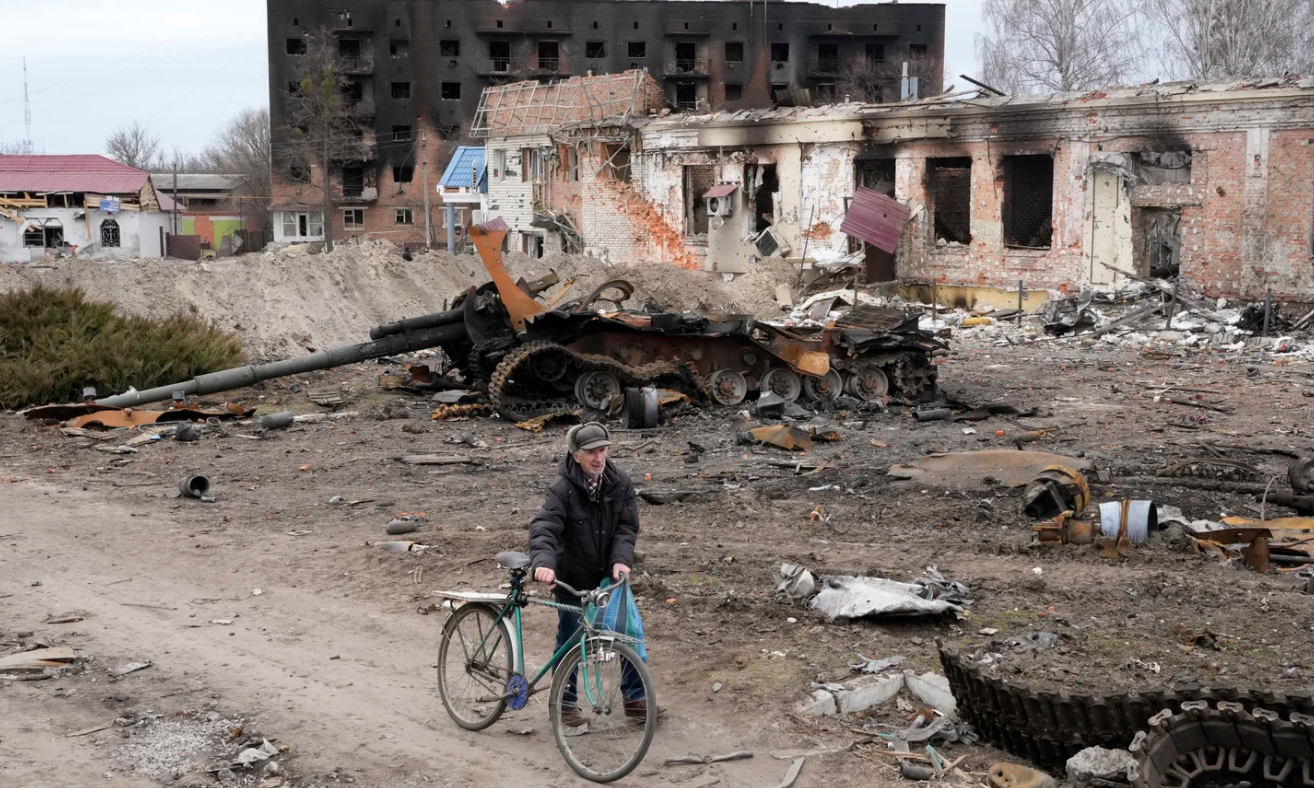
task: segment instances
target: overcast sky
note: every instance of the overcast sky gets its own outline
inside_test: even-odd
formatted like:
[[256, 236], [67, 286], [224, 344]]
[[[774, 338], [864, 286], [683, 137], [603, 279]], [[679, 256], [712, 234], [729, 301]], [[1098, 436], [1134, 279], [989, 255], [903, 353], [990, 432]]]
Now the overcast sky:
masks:
[[[137, 118], [159, 135], [165, 147], [200, 152], [222, 121], [243, 109], [268, 106], [265, 0], [0, 0], [0, 19], [8, 31], [0, 57], [0, 142], [12, 143], [24, 139], [22, 60], [26, 54], [32, 118], [32, 138], [37, 152], [56, 154], [103, 152], [105, 138], [117, 128]], [[974, 36], [980, 31], [981, 0], [946, 0], [946, 84], [956, 82], [958, 73], [975, 74]]]

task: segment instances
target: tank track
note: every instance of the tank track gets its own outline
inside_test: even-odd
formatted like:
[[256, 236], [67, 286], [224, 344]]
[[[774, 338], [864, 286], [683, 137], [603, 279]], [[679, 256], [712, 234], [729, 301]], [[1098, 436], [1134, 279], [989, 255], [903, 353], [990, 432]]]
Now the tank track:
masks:
[[1291, 711], [1286, 719], [1272, 711], [1260, 708], [1249, 711], [1240, 703], [1221, 701], [1213, 708], [1206, 700], [1184, 702], [1179, 714], [1166, 710], [1151, 717], [1147, 731], [1138, 732], [1129, 748], [1137, 760], [1130, 779], [1134, 788], [1186, 788], [1190, 786], [1249, 786], [1253, 788], [1272, 786], [1314, 786], [1314, 716]]
[[845, 371], [855, 371], [863, 367], [875, 366], [886, 372], [891, 384], [891, 399], [910, 405], [920, 404], [935, 388], [939, 369], [932, 362], [931, 355], [909, 351], [899, 352], [876, 352], [843, 359], [832, 358], [832, 363], [835, 368]]
[[1045, 766], [1062, 768], [1068, 758], [1089, 746], [1127, 749], [1139, 732], [1151, 730], [1151, 720], [1166, 710], [1176, 716], [1204, 702], [1203, 708], [1219, 709], [1219, 704], [1229, 704], [1257, 718], [1271, 714], [1290, 720], [1292, 714], [1314, 715], [1314, 693], [1304, 690], [1279, 693], [1264, 689], [1242, 689], [1232, 686], [1170, 688], [1152, 687], [1099, 697], [1031, 688], [1026, 682], [995, 676], [941, 644], [940, 659], [961, 715], [981, 736], [1002, 749]]
[[585, 372], [604, 371], [614, 373], [623, 386], [640, 386], [654, 384], [664, 379], [675, 384], [686, 393], [701, 395], [703, 383], [699, 376], [683, 363], [673, 362], [655, 362], [639, 366], [629, 366], [606, 356], [575, 353], [554, 342], [546, 341], [533, 341], [520, 346], [508, 352], [492, 373], [487, 389], [490, 405], [503, 417], [517, 422], [539, 417], [575, 411], [581, 407], [575, 400], [572, 392], [561, 392], [544, 389], [543, 393], [553, 396], [529, 396], [511, 393], [508, 388], [516, 370], [531, 360], [535, 355], [550, 352], [562, 353], [569, 357], [574, 374], [567, 373], [567, 377], [572, 381]]

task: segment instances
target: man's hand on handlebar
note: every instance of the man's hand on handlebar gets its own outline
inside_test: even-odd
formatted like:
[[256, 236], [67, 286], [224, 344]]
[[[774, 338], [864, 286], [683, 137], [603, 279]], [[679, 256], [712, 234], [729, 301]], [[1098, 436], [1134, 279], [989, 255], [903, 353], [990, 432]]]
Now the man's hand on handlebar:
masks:
[[612, 577], [615, 582], [620, 582], [622, 575], [628, 576], [631, 572], [631, 567], [623, 563], [618, 562], [613, 564], [612, 571]]
[[549, 592], [555, 588], [555, 573], [553, 569], [545, 567], [539, 567], [534, 570], [533, 576], [534, 580], [547, 586]]

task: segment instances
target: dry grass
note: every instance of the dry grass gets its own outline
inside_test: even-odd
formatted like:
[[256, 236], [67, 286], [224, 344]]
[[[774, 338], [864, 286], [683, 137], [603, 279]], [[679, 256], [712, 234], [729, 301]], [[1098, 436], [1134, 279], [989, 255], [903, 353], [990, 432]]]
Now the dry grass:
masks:
[[179, 315], [161, 320], [118, 314], [113, 304], [88, 302], [80, 290], [59, 290], [40, 287], [0, 295], [0, 408], [12, 409], [37, 404], [80, 401], [83, 387], [94, 386], [103, 397], [133, 387], [143, 389], [175, 382], [243, 363], [244, 356], [239, 338], [194, 317]]

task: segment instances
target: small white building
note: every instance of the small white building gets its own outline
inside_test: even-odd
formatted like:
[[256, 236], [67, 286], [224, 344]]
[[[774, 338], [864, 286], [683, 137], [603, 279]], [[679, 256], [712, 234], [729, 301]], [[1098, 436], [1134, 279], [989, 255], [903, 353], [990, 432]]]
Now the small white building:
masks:
[[0, 155], [0, 263], [26, 263], [63, 256], [97, 259], [121, 259], [163, 256], [170, 217], [162, 209], [147, 173], [98, 155]]

